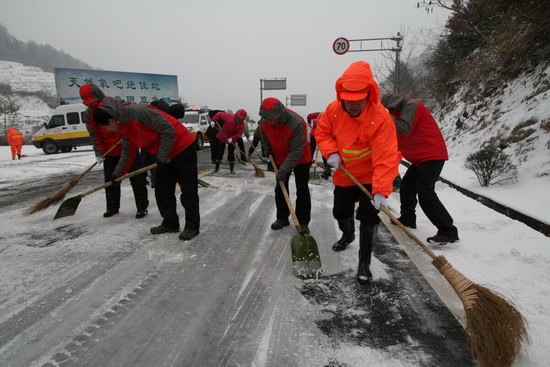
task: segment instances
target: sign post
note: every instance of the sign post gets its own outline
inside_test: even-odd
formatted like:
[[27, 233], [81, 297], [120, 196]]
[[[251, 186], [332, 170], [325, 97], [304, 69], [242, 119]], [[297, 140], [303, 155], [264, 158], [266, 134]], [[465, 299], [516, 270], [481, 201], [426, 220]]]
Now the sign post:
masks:
[[[402, 45], [403, 37], [398, 31], [397, 36], [384, 38], [359, 39], [347, 40], [346, 38], [342, 37], [336, 39], [333, 44], [333, 50], [337, 55], [342, 55], [348, 52], [355, 52], [378, 51], [392, 51], [396, 53], [396, 59], [394, 69], [395, 80], [394, 87], [394, 92], [399, 93], [399, 55], [402, 50]], [[363, 49], [363, 42], [374, 41], [382, 41], [385, 40], [390, 40], [396, 42], [396, 47], [384, 47], [368, 49]], [[350, 50], [350, 43], [359, 42], [359, 50]]]
[[263, 90], [286, 90], [286, 78], [271, 78], [269, 79], [260, 79], [260, 105], [263, 101]]

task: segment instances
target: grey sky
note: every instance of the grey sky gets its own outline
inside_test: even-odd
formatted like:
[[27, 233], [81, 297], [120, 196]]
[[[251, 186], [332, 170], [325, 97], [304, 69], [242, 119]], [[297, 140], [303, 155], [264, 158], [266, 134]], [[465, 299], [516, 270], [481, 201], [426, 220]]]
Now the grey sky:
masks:
[[379, 52], [358, 52], [337, 56], [332, 50], [333, 41], [339, 37], [355, 39], [390, 37], [404, 30], [407, 36], [405, 47], [424, 42], [428, 34], [441, 32], [449, 13], [437, 8], [429, 15], [422, 9], [416, 9], [417, 0], [151, 0], [97, 0], [93, 1], [71, 0], [0, 0], [0, 21], [14, 37], [25, 42], [30, 40], [62, 50], [94, 67], [110, 70], [178, 75], [180, 98], [192, 105], [205, 105], [217, 109], [246, 109], [253, 119], [257, 119], [260, 100], [260, 79], [287, 77], [287, 90], [263, 91], [263, 97], [276, 97], [284, 103], [291, 94], [307, 94], [307, 107], [289, 107], [305, 117], [308, 113], [323, 110], [335, 97], [334, 82], [353, 61], [362, 60], [370, 62], [377, 78], [382, 78], [374, 66], [382, 65], [383, 59]]

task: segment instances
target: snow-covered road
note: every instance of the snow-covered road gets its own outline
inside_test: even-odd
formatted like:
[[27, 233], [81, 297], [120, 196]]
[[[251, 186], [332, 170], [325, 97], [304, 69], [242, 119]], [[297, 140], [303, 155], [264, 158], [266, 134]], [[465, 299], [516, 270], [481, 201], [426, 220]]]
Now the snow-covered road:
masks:
[[[44, 191], [31, 189], [42, 185], [48, 174], [31, 184], [25, 177], [13, 178], [15, 186], [30, 185], [25, 193], [11, 198], [12, 205], [3, 205], [0, 216], [3, 226], [0, 249], [0, 360], [3, 366], [415, 366], [465, 366], [471, 364], [464, 333], [460, 325], [435, 294], [387, 230], [381, 230], [382, 246], [375, 251], [373, 273], [377, 280], [372, 287], [359, 287], [355, 281], [356, 243], [339, 256], [329, 248], [339, 234], [331, 214], [332, 184], [311, 185], [314, 219], [310, 226], [319, 246], [326, 277], [304, 281], [293, 277], [289, 243], [296, 230], [291, 226], [276, 232], [269, 227], [275, 216], [272, 173], [266, 172], [266, 179], [255, 178], [253, 167], [239, 165], [237, 175], [230, 175], [225, 166], [219, 174], [202, 177], [212, 186], [200, 189], [202, 225], [201, 234], [191, 241], [183, 243], [175, 234], [151, 235], [148, 229], [161, 221], [151, 189], [149, 215], [142, 219], [134, 219], [135, 210], [130, 185], [124, 183], [121, 213], [109, 219], [103, 219], [104, 197], [101, 191], [83, 198], [74, 216], [53, 220], [57, 206], [29, 216], [22, 216], [22, 211], [44, 197]], [[76, 176], [93, 161], [93, 152], [83, 150], [45, 158], [15, 161], [11, 165], [29, 165], [27, 172], [47, 163], [81, 166], [78, 170], [70, 169]], [[94, 169], [66, 198], [101, 184], [101, 169]], [[200, 171], [210, 170], [209, 150], [200, 151]], [[49, 194], [64, 184], [59, 181]]]

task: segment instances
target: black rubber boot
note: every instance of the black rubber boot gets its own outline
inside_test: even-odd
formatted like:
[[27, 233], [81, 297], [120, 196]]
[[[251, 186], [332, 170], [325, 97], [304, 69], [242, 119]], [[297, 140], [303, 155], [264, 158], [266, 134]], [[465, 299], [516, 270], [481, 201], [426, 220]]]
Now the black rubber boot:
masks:
[[339, 228], [343, 233], [341, 239], [334, 243], [332, 247], [334, 251], [341, 251], [345, 249], [350, 243], [354, 241], [355, 237], [354, 233], [355, 231], [355, 225], [353, 217], [342, 220], [338, 220], [338, 224]]
[[230, 172], [231, 174], [235, 174], [234, 168], [235, 164], [233, 163], [229, 163]]
[[219, 171], [220, 165], [221, 162], [216, 162], [215, 164], [215, 168], [214, 173], [217, 173]]
[[377, 242], [377, 234], [378, 224], [373, 224], [361, 222], [360, 225], [359, 242], [360, 246], [359, 253], [359, 262], [357, 276], [357, 280], [359, 284], [364, 285], [368, 284], [372, 279], [372, 274], [370, 270], [371, 258], [372, 250]]

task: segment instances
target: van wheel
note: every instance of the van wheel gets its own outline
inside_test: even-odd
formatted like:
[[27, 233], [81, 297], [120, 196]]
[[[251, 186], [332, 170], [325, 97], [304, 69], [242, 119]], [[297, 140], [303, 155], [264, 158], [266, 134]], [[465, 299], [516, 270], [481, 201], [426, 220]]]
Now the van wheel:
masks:
[[203, 148], [204, 144], [204, 140], [202, 134], [199, 132], [196, 137], [196, 146], [197, 150], [201, 150]]
[[46, 141], [42, 146], [42, 148], [45, 154], [54, 154], [58, 152], [59, 150], [58, 146], [53, 142], [51, 141]]
[[74, 148], [71, 146], [69, 147], [61, 147], [60, 150], [62, 152], [69, 152]]

